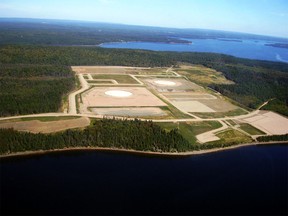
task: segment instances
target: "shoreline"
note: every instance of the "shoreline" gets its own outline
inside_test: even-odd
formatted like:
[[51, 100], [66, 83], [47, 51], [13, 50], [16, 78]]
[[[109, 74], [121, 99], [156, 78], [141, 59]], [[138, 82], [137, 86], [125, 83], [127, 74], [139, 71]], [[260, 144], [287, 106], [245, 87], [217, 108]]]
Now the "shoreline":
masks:
[[31, 151], [19, 152], [10, 154], [0, 155], [0, 159], [20, 156], [41, 155], [57, 152], [81, 151], [94, 151], [113, 152], [126, 153], [144, 155], [157, 156], [161, 156], [182, 157], [198, 155], [202, 155], [212, 153], [235, 149], [248, 146], [267, 145], [284, 144], [288, 144], [288, 141], [273, 141], [269, 142], [262, 142], [246, 143], [234, 145], [228, 147], [220, 148], [216, 148], [201, 150], [190, 151], [184, 152], [178, 152], [174, 153], [170, 152], [161, 152], [143, 151], [128, 149], [111, 148], [107, 147], [76, 147], [60, 149], [46, 150]]

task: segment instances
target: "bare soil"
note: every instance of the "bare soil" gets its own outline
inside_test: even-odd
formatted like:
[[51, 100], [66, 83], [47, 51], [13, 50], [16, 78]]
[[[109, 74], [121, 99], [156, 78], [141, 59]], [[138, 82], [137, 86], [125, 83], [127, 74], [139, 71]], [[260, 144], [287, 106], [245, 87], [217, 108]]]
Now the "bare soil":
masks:
[[4, 123], [0, 123], [0, 128], [12, 128], [19, 131], [25, 131], [33, 133], [50, 133], [62, 131], [68, 129], [78, 128], [82, 128], [87, 126], [91, 123], [90, 122], [89, 118], [83, 117], [79, 118], [66, 120], [53, 121], [45, 122], [37, 120], [28, 121], [8, 122]]
[[[146, 88], [138, 87], [94, 87], [94, 88], [86, 92], [82, 95], [83, 106], [88, 107], [113, 107], [118, 106], [116, 107], [123, 106], [121, 107], [150, 106], [167, 106], [166, 104], [154, 95], [148, 90]], [[112, 90], [118, 90], [130, 92], [132, 93], [132, 95], [128, 97], [122, 98], [110, 96], [105, 94], [105, 92], [110, 91]]]

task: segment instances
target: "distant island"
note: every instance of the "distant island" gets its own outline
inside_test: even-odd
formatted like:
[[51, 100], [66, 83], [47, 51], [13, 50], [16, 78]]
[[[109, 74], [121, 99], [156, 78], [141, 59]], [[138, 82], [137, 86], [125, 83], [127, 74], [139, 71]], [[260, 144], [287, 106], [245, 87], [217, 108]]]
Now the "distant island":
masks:
[[240, 43], [244, 42], [242, 40], [234, 39], [216, 39], [220, 41], [234, 42], [242, 42]]
[[270, 46], [275, 47], [288, 49], [288, 44], [284, 43], [275, 43], [271, 44], [265, 44], [265, 46]]

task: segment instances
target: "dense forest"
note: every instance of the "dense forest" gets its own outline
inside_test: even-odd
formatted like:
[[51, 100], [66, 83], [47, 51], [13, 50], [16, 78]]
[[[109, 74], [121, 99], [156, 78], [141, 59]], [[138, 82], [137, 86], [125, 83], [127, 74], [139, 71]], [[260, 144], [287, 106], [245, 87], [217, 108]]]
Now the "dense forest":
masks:
[[0, 44], [8, 44], [53, 45], [98, 45], [105, 42], [141, 41], [172, 43], [189, 43], [189, 41], [178, 39], [167, 33], [167, 29], [152, 27], [145, 27], [114, 24], [72, 21], [25, 19], [0, 19]]
[[[249, 38], [249, 39], [273, 41], [273, 38], [266, 36], [212, 30], [196, 29], [190, 29], [168, 28], [141, 26], [117, 24], [93, 22], [58, 20], [9, 18], [0, 18], [0, 44], [37, 45], [98, 45], [102, 43], [109, 42], [138, 41], [172, 43], [191, 43], [183, 38], [200, 39], [235, 39], [240, 40]], [[287, 40], [283, 39], [278, 39], [279, 42], [287, 43]]]
[[26, 132], [21, 132], [10, 129], [0, 129], [0, 154], [5, 155], [19, 152], [43, 150], [63, 149], [77, 147], [104, 147], [122, 149], [127, 149], [143, 151], [162, 152], [181, 152], [198, 150], [216, 148], [221, 148], [237, 144], [237, 142], [223, 143], [218, 143], [192, 144], [182, 137], [177, 128], [167, 131], [151, 121], [129, 120], [104, 119], [93, 121], [91, 125], [82, 130], [78, 129], [72, 130], [71, 129], [61, 132], [50, 134], [34, 134]]
[[18, 132], [11, 129], [0, 129], [0, 154], [7, 154], [26, 151], [60, 149], [72, 147], [107, 147], [123, 149], [131, 149], [144, 151], [163, 152], [182, 152], [190, 149], [190, 144], [175, 130], [167, 132], [157, 125], [149, 121], [144, 122], [136, 119], [135, 121], [108, 119], [103, 119], [95, 122], [90, 126], [82, 130], [70, 130], [53, 134], [34, 134], [23, 132]]
[[[158, 67], [165, 67], [173, 65], [177, 66], [178, 62], [184, 62], [203, 65], [207, 67], [215, 69], [223, 73], [226, 78], [235, 82], [235, 85], [211, 85], [210, 87], [229, 97], [243, 105], [250, 108], [256, 108], [267, 100], [274, 99], [263, 109], [270, 109], [284, 115], [288, 115], [288, 64], [276, 62], [243, 59], [221, 54], [207, 53], [189, 53], [167, 52], [157, 52], [141, 50], [109, 49], [94, 47], [66, 47], [44, 46], [7, 46], [0, 46], [0, 58], [1, 72], [0, 77], [6, 76], [6, 79], [11, 78], [12, 71], [11, 67], [15, 67], [15, 73], [19, 75], [26, 70], [34, 76], [43, 78], [45, 73], [43, 67], [49, 65], [51, 70], [47, 71], [45, 76], [52, 78], [61, 77], [61, 80], [69, 80], [65, 88], [61, 90], [63, 95], [69, 89], [71, 89], [72, 81], [72, 72], [67, 70], [65, 73], [67, 77], [63, 77], [63, 71], [58, 67], [68, 67], [72, 65], [114, 65], [135, 66]], [[1, 87], [1, 98], [11, 92], [5, 92], [7, 88]], [[31, 71], [38, 67], [40, 68], [34, 75]], [[16, 85], [18, 78], [12, 78]], [[4, 104], [3, 110], [7, 111]], [[12, 114], [17, 112], [13, 112], [9, 111]]]
[[22, 114], [41, 113], [57, 111], [61, 105], [62, 97], [74, 88], [75, 79], [73, 73], [70, 68], [66, 66], [45, 65], [11, 64], [0, 64], [0, 116], [18, 115]]
[[257, 138], [257, 141], [262, 142], [277, 141], [288, 141], [288, 134], [284, 134], [282, 135], [278, 135], [266, 136], [262, 136]]

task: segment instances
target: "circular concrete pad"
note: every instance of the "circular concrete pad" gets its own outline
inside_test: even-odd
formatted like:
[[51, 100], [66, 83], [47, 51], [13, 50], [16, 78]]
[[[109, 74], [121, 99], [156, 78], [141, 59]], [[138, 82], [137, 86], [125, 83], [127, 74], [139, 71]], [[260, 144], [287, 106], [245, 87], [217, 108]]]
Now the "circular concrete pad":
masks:
[[105, 94], [113, 97], [128, 97], [132, 95], [132, 93], [127, 91], [117, 90], [109, 90], [111, 91], [106, 91]]
[[176, 85], [176, 83], [171, 81], [159, 80], [157, 80], [153, 82], [156, 82], [154, 83], [161, 85], [172, 86]]

